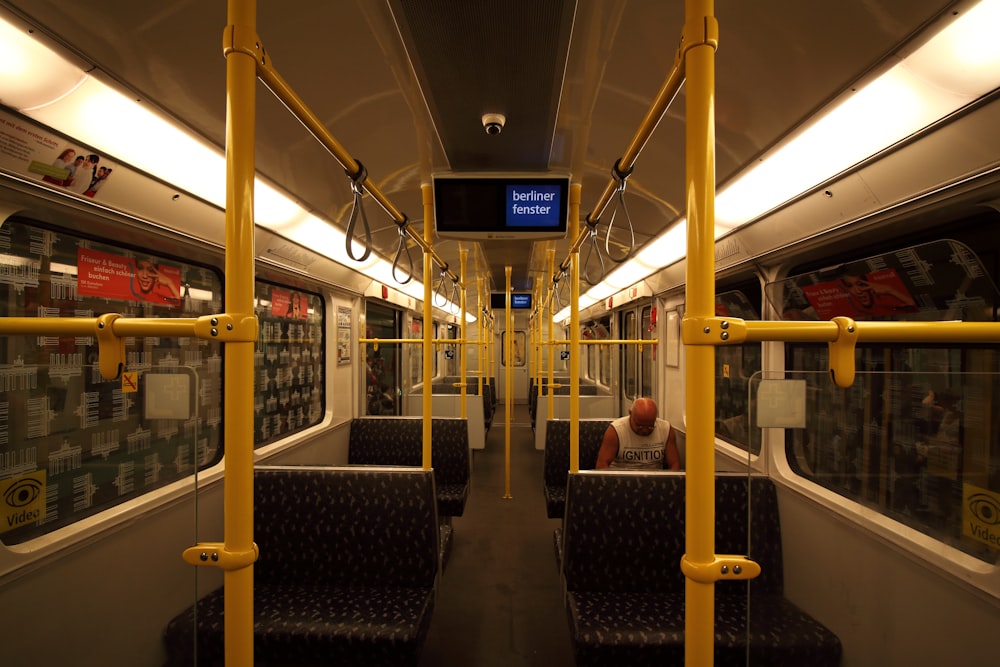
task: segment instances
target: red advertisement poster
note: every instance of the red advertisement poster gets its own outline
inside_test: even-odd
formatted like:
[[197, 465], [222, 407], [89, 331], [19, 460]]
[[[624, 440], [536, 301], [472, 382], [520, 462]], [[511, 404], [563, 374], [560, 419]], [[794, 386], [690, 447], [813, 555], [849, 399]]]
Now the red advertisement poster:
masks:
[[171, 306], [179, 305], [181, 301], [181, 273], [179, 267], [155, 263], [147, 258], [130, 258], [90, 249], [80, 248], [77, 254], [77, 290], [79, 295], [134, 301], [141, 301]]
[[306, 295], [295, 292], [291, 292], [272, 287], [271, 294], [271, 316], [304, 320], [308, 318], [308, 304]]
[[914, 299], [893, 269], [884, 269], [866, 274], [846, 274], [836, 280], [802, 287], [803, 292], [820, 320], [827, 320], [837, 316], [846, 316], [858, 319], [918, 311]]

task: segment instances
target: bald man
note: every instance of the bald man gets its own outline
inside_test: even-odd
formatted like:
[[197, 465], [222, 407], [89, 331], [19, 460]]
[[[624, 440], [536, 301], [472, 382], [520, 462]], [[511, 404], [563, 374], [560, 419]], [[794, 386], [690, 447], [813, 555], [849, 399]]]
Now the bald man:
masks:
[[680, 470], [680, 459], [673, 428], [667, 420], [659, 419], [656, 402], [649, 398], [639, 398], [633, 403], [628, 415], [612, 421], [603, 438], [596, 465], [596, 469], [659, 469]]

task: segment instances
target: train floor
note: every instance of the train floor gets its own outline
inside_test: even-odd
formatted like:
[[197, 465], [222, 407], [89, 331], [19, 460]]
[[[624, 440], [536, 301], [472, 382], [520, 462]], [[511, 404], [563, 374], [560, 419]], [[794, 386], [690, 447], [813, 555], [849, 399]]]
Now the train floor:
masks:
[[571, 667], [573, 663], [568, 627], [553, 545], [553, 531], [560, 521], [547, 518], [542, 491], [543, 452], [535, 449], [527, 405], [514, 405], [510, 435], [510, 498], [505, 498], [505, 407], [500, 403], [486, 442], [486, 449], [474, 451], [471, 494], [462, 517], [453, 519], [453, 543], [450, 558], [440, 582], [439, 594], [419, 667]]

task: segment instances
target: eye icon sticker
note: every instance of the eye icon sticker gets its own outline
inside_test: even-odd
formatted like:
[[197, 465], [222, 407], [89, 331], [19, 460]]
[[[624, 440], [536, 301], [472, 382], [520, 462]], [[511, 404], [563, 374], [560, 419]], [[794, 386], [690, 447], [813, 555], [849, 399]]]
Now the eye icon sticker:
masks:
[[968, 511], [982, 523], [990, 526], [1000, 524], [1000, 503], [996, 498], [991, 495], [983, 493], [976, 493], [968, 497], [967, 503]]
[[4, 494], [4, 501], [8, 507], [15, 508], [22, 508], [27, 506], [34, 502], [42, 493], [43, 486], [38, 480], [28, 477], [16, 481], [8, 488]]
[[0, 481], [0, 532], [11, 530], [44, 519], [45, 515], [46, 485], [46, 471], [40, 470], [14, 478]]

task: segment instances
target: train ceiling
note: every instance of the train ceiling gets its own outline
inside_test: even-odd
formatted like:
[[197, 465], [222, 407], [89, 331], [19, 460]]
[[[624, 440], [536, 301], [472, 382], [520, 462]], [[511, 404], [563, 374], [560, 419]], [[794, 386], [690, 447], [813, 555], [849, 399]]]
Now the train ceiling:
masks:
[[[258, 33], [274, 67], [419, 231], [424, 225], [420, 188], [438, 171], [562, 171], [582, 185], [582, 216], [591, 211], [672, 65], [683, 25], [684, 2], [657, 0], [522, 0], [457, 2], [446, 0], [340, 0], [333, 2], [258, 2]], [[858, 79], [878, 68], [902, 43], [954, 4], [937, 0], [872, 0], [836, 3], [720, 0], [714, 4], [720, 27], [716, 89], [717, 181], [722, 184]], [[222, 33], [227, 21], [226, 2], [199, 0], [68, 2], [61, 0], [0, 0], [53, 38], [77, 49], [78, 55], [216, 145], [224, 146], [226, 105]], [[346, 229], [352, 202], [350, 184], [342, 168], [264, 88], [258, 87], [256, 169], [308, 207]], [[625, 194], [639, 247], [684, 214], [684, 102], [682, 89], [639, 158]], [[470, 266], [490, 271], [493, 289], [504, 289], [504, 265], [513, 265], [513, 288], [524, 291], [545, 274], [547, 249], [555, 249], [557, 263], [565, 259], [569, 241], [491, 243], [485, 252], [466, 241], [438, 240], [434, 248], [457, 273], [460, 247], [470, 248]], [[398, 227], [371, 201], [367, 208], [376, 251], [391, 261], [398, 245]], [[502, 112], [508, 119], [501, 135], [487, 136], [480, 119], [485, 112]], [[615, 253], [628, 246], [630, 233], [618, 218], [610, 242]]]

